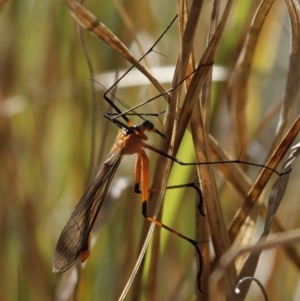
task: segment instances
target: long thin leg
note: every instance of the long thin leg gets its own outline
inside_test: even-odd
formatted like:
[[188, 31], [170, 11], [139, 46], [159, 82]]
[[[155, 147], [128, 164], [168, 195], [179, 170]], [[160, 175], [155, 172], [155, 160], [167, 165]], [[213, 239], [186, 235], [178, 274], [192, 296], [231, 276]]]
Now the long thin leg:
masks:
[[206, 165], [213, 165], [220, 164], [233, 163], [244, 164], [258, 167], [265, 168], [275, 173], [279, 176], [282, 174], [278, 172], [274, 169], [269, 167], [262, 164], [253, 163], [245, 161], [240, 160], [240, 159], [224, 161], [201, 162], [194, 162], [190, 163], [184, 162], [174, 157], [169, 155], [154, 147], [145, 143], [143, 143], [143, 147], [151, 150], [165, 157], [166, 157], [182, 166], [187, 166]]
[[198, 242], [178, 232], [157, 220], [153, 218], [148, 216], [147, 212], [148, 194], [149, 167], [149, 160], [145, 152], [143, 150], [140, 152], [141, 166], [142, 191], [142, 214], [144, 218], [160, 227], [165, 229], [170, 232], [187, 241], [193, 245], [197, 253], [199, 260], [199, 270], [197, 276], [197, 283], [199, 291], [203, 292], [202, 288], [201, 287], [201, 280], [203, 264], [203, 261], [201, 252], [198, 246]]
[[[121, 113], [123, 112], [111, 101], [107, 95], [122, 79], [123, 78], [135, 67], [133, 65], [105, 92], [103, 96], [106, 101], [114, 108], [119, 115], [121, 115], [124, 120], [128, 123], [131, 121], [126, 117], [126, 115]], [[149, 50], [138, 60], [139, 62], [150, 53], [152, 52], [154, 48], [159, 42], [172, 25], [178, 17], [178, 15], [176, 15], [173, 19], [169, 25], [163, 32]], [[107, 116], [104, 115], [105, 117], [111, 120], [115, 120], [118, 116], [117, 116], [112, 119]]]
[[135, 172], [135, 183], [134, 192], [137, 193], [141, 193], [140, 187], [141, 175], [141, 156], [138, 152], [136, 159]]
[[[197, 205], [198, 210], [202, 216], [206, 216], [206, 215], [204, 211], [204, 202], [202, 193], [201, 188], [198, 187], [196, 181], [195, 181], [193, 182], [192, 182], [184, 184], [167, 186], [165, 189], [174, 189], [187, 187], [194, 188], [196, 191], [199, 197], [199, 201], [198, 206]], [[161, 190], [161, 188], [152, 188], [148, 189], [148, 192], [156, 192]], [[135, 191], [136, 193], [140, 193], [140, 191]]]
[[[119, 113], [112, 118], [111, 119], [111, 114], [104, 113], [103, 115], [107, 118], [113, 122], [115, 122], [117, 118], [122, 117], [125, 121], [129, 123], [130, 120], [128, 119], [126, 115], [130, 113], [134, 113], [136, 109], [158, 98], [162, 96], [167, 95], [177, 88], [191, 76], [202, 68], [205, 67], [211, 67], [213, 64], [213, 62], [209, 63], [208, 63], [200, 65], [187, 76], [183, 79], [175, 86], [166, 91], [155, 96], [133, 107], [127, 109], [126, 111], [122, 112], [120, 110], [108, 97], [106, 94], [107, 94], [109, 90], [104, 94], [104, 99]], [[141, 115], [136, 113], [136, 115], [139, 115], [139, 117], [145, 120]]]

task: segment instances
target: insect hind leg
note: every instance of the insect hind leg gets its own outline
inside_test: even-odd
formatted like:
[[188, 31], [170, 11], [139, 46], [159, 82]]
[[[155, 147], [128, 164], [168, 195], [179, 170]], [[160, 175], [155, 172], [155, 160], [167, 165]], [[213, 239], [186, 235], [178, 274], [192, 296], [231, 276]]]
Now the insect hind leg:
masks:
[[142, 214], [144, 218], [162, 228], [163, 228], [188, 242], [193, 245], [195, 249], [198, 256], [199, 262], [199, 270], [197, 276], [197, 284], [199, 291], [203, 293], [201, 286], [201, 281], [203, 266], [203, 260], [201, 252], [198, 245], [199, 242], [188, 237], [182, 234], [171, 228], [159, 221], [149, 216], [147, 212], [148, 210], [147, 206], [148, 202], [148, 194], [149, 162], [148, 157], [144, 151], [143, 151], [137, 155], [141, 163], [140, 166], [139, 164], [142, 183]]

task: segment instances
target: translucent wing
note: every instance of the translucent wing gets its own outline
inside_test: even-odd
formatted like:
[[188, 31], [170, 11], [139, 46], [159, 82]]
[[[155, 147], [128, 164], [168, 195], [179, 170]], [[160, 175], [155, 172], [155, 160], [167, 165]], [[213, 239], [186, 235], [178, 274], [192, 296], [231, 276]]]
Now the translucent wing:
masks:
[[107, 160], [98, 174], [75, 208], [70, 218], [60, 236], [56, 247], [52, 265], [52, 271], [55, 273], [61, 273], [69, 269], [74, 264], [80, 253], [87, 251], [89, 247], [89, 237], [96, 218], [106, 195], [111, 182], [121, 160], [122, 154], [122, 150], [113, 150]]

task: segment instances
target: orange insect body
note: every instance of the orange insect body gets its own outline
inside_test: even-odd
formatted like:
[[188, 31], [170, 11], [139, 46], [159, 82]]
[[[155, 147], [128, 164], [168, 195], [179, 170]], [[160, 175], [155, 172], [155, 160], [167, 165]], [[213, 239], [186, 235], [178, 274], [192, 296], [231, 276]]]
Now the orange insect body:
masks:
[[[187, 241], [193, 245], [198, 255], [199, 263], [199, 270], [197, 276], [197, 283], [199, 291], [203, 292], [201, 288], [201, 279], [203, 263], [201, 252], [198, 245], [198, 241], [191, 239], [167, 226], [159, 221], [147, 215], [148, 184], [149, 176], [149, 161], [144, 148], [147, 148], [172, 160], [181, 165], [190, 165], [232, 163], [239, 163], [248, 164], [250, 163], [238, 160], [214, 162], [205, 162], [185, 163], [175, 158], [144, 142], [148, 139], [144, 131], [154, 132], [165, 138], [163, 134], [158, 131], [150, 121], [144, 121], [142, 125], [136, 126], [126, 117], [126, 120], [130, 126], [128, 127], [117, 121], [118, 125], [124, 127], [119, 132], [115, 143], [102, 167], [89, 187], [77, 205], [59, 238], [56, 248], [53, 260], [53, 272], [57, 273], [61, 273], [71, 268], [78, 258], [83, 263], [90, 255], [91, 235], [93, 226], [99, 211], [102, 205], [113, 177], [118, 167], [123, 155], [128, 155], [137, 154], [136, 162], [135, 183], [135, 192], [143, 192], [142, 193], [142, 215], [149, 221], [163, 228]], [[201, 204], [204, 202], [199, 188], [200, 204], [200, 213], [204, 215]], [[265, 167], [265, 166], [253, 163], [250, 165]], [[143, 184], [140, 191], [140, 181]], [[275, 172], [272, 168], [268, 168]]]
[[97, 216], [108, 190], [109, 186], [116, 171], [123, 155], [128, 155], [137, 154], [136, 172], [135, 183], [135, 187], [139, 187], [140, 179], [142, 182], [142, 197], [143, 203], [147, 202], [148, 195], [149, 161], [146, 153], [143, 148], [148, 148], [154, 150], [155, 148], [143, 142], [148, 139], [144, 132], [147, 131], [154, 132], [164, 137], [149, 121], [144, 121], [142, 125], [135, 126], [130, 122], [131, 126], [120, 130], [114, 145], [102, 167], [89, 187], [77, 205], [59, 238], [56, 248], [53, 260], [53, 272], [57, 273], [61, 273], [69, 269], [75, 262], [78, 258], [82, 263], [90, 256], [91, 232]]

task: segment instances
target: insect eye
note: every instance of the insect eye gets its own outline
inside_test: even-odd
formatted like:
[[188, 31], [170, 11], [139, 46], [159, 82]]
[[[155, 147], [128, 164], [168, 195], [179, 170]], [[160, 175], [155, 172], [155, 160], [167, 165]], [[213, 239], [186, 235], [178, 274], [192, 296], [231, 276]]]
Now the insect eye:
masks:
[[154, 127], [153, 123], [147, 120], [143, 122], [143, 126], [149, 128], [151, 131]]

